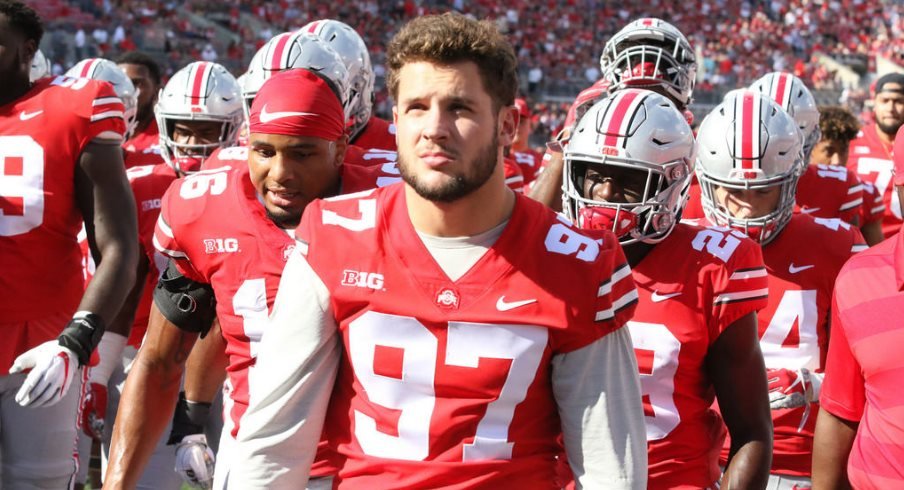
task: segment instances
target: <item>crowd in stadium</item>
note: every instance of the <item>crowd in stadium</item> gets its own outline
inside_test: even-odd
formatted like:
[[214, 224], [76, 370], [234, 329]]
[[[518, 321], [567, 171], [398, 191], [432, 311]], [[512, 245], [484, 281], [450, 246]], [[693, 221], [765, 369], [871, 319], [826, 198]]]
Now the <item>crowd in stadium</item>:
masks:
[[0, 268], [0, 329], [0, 488], [283, 489], [371, 488], [666, 489], [674, 488], [817, 489], [904, 488], [903, 361], [897, 350], [904, 336], [904, 5], [890, 0], [652, 3], [636, 6], [576, 0], [506, 5], [488, 0], [440, 2], [120, 2], [88, 0], [0, 0]]

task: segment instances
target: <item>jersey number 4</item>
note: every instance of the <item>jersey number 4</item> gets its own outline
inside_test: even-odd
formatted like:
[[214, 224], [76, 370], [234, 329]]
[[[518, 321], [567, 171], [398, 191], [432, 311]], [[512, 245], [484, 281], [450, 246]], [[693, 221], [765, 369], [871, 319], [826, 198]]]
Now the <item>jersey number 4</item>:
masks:
[[[368, 311], [350, 323], [348, 332], [350, 360], [357, 378], [371, 403], [397, 414], [397, 436], [378, 430], [378, 421], [365, 413], [355, 411], [355, 436], [366, 454], [386, 458], [421, 461], [430, 455], [431, 426], [435, 405], [435, 379], [440, 348], [438, 338], [415, 318]], [[516, 406], [525, 399], [529, 387], [534, 380], [547, 343], [548, 332], [545, 328], [523, 325], [502, 325], [450, 322], [447, 331], [444, 365], [478, 369], [481, 359], [511, 359], [511, 364], [497, 398], [487, 404], [485, 413], [478, 424], [473, 442], [463, 446], [463, 461], [511, 459], [513, 443], [507, 440]], [[400, 378], [381, 371], [382, 363], [376, 362], [381, 354], [400, 361]]]

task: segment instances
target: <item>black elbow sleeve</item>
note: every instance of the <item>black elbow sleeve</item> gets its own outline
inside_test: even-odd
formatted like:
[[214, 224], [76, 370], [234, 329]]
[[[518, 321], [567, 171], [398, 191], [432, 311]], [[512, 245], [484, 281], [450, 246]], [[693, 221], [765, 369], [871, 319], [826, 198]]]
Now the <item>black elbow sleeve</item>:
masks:
[[154, 301], [157, 307], [166, 319], [184, 331], [195, 333], [200, 333], [202, 338], [207, 334], [215, 317], [216, 300], [212, 288], [209, 284], [198, 283], [186, 277], [177, 269], [171, 259], [154, 290]]

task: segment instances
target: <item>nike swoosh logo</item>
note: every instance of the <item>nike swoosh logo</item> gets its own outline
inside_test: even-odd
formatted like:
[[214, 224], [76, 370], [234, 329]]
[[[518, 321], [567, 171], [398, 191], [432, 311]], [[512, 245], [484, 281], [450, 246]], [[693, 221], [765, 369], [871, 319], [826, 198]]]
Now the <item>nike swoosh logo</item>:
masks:
[[274, 120], [287, 117], [300, 116], [315, 116], [318, 114], [306, 112], [290, 112], [286, 111], [282, 112], [272, 112], [268, 113], [266, 103], [260, 112], [259, 118], [262, 123], [268, 123]]
[[815, 207], [817, 208], [801, 208], [801, 212], [805, 214], [810, 214], [818, 211], [822, 208]]
[[656, 302], [661, 302], [666, 300], [672, 298], [676, 297], [682, 294], [682, 291], [666, 294], [660, 294], [657, 292], [655, 290], [651, 296], [651, 300], [655, 303]]
[[500, 311], [507, 311], [523, 306], [537, 302], [537, 299], [529, 299], [520, 301], [510, 302], [506, 302], [503, 295], [498, 300], [496, 304], [496, 308]]
[[802, 271], [815, 267], [815, 265], [796, 266], [792, 263], [789, 267], [789, 273], [792, 274], [796, 274]]
[[22, 121], [26, 121], [38, 116], [39, 115], [43, 113], [43, 110], [39, 110], [32, 113], [27, 113], [26, 111], [22, 111], [20, 114], [20, 120]]

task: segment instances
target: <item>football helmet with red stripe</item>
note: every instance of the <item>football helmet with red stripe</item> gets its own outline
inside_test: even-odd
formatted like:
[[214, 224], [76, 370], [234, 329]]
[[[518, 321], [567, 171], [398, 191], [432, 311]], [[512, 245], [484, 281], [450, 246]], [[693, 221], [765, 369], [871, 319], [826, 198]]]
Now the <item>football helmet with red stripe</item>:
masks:
[[[697, 137], [698, 148], [696, 172], [701, 186], [702, 204], [707, 218], [715, 224], [740, 230], [756, 241], [765, 244], [774, 238], [790, 220], [794, 209], [796, 187], [803, 158], [801, 134], [794, 119], [769, 97], [757, 92], [746, 90], [735, 90], [726, 95], [725, 99], [708, 114], [701, 124]], [[775, 209], [761, 216], [735, 217], [717, 194], [721, 188], [724, 192], [771, 189], [780, 186], [780, 194]]]
[[819, 111], [814, 98], [809, 90], [801, 79], [789, 73], [781, 72], [772, 72], [760, 78], [750, 86], [751, 90], [759, 92], [771, 98], [787, 112], [796, 122], [802, 134], [804, 159], [800, 170], [803, 171], [808, 163], [811, 152], [821, 137], [821, 132], [819, 126]]
[[[638, 242], [655, 243], [667, 237], [679, 219], [680, 212], [685, 204], [695, 158], [695, 145], [692, 131], [684, 116], [669, 98], [649, 90], [625, 89], [614, 93], [593, 105], [579, 121], [564, 154], [565, 162], [563, 190], [563, 209], [567, 217], [583, 228], [607, 228], [617, 234], [622, 245]], [[611, 201], [602, 199], [593, 190], [598, 184], [615, 186], [626, 191], [615, 193]], [[589, 182], [590, 175], [599, 180]]]
[[350, 139], [354, 139], [364, 128], [371, 118], [374, 98], [374, 89], [375, 77], [367, 47], [360, 35], [351, 26], [336, 20], [318, 20], [310, 23], [301, 28], [299, 32], [314, 34], [328, 43], [339, 54], [349, 73], [350, 89], [348, 105], [351, 116], [348, 120]]
[[648, 88], [661, 87], [668, 96], [683, 110], [690, 104], [695, 83], [697, 67], [695, 53], [684, 34], [673, 25], [658, 18], [643, 18], [631, 22], [612, 37], [606, 44], [600, 59], [601, 70], [604, 76], [610, 83], [610, 92], [632, 87], [637, 88]]
[[[160, 149], [164, 160], [178, 172], [184, 174], [197, 172], [206, 158], [217, 148], [231, 146], [236, 142], [238, 132], [243, 120], [240, 88], [235, 78], [220, 64], [208, 62], [193, 62], [175, 73], [160, 93], [155, 108], [155, 113], [160, 134]], [[211, 122], [220, 123], [219, 135], [215, 140], [207, 142], [178, 143], [174, 138], [175, 125], [180, 122], [186, 123], [201, 122]]]
[[79, 62], [66, 72], [65, 76], [76, 78], [85, 78], [105, 81], [111, 84], [116, 94], [122, 102], [125, 108], [123, 115], [126, 125], [125, 141], [129, 139], [137, 123], [136, 119], [138, 100], [138, 93], [130, 79], [117, 64], [109, 60], [101, 58], [88, 58]]
[[346, 119], [350, 118], [351, 110], [349, 103], [350, 83], [349, 72], [340, 56], [329, 43], [312, 34], [298, 31], [281, 33], [269, 40], [254, 56], [245, 75], [241, 89], [246, 120], [250, 115], [250, 109], [255, 96], [266, 80], [280, 71], [297, 68], [304, 68], [322, 75], [331, 82], [343, 104]]

